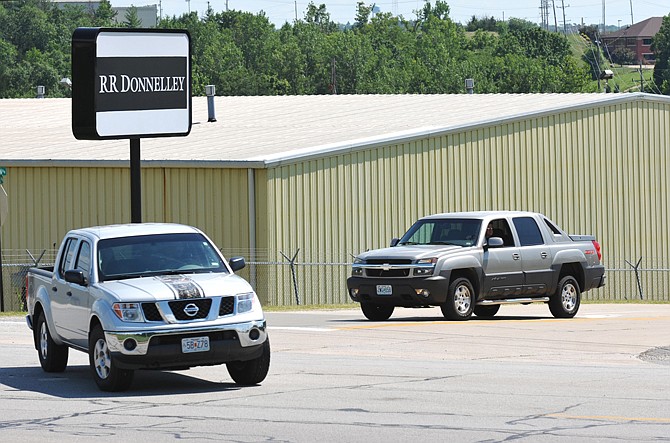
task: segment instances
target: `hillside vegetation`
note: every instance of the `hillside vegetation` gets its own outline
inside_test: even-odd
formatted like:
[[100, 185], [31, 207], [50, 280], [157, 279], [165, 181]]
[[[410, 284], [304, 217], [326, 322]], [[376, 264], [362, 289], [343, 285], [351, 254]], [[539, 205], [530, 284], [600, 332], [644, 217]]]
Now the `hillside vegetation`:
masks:
[[[475, 93], [548, 93], [593, 92], [598, 90], [593, 63], [584, 62], [587, 44], [556, 33], [550, 33], [527, 21], [514, 19], [499, 23], [492, 19], [470, 22], [467, 27], [451, 21], [448, 3], [439, 0], [425, 3], [412, 20], [386, 13], [373, 14], [373, 6], [359, 2], [354, 23], [345, 26], [331, 21], [326, 6], [310, 3], [301, 19], [277, 29], [263, 13], [255, 14], [237, 11], [216, 12], [210, 8], [201, 18], [195, 13], [163, 19], [157, 27], [187, 29], [192, 38], [192, 78], [194, 95], [204, 95], [205, 85], [214, 84], [218, 95], [391, 94], [465, 93], [465, 79], [474, 79]], [[83, 7], [57, 8], [47, 0], [17, 0], [0, 3], [0, 98], [19, 97], [34, 97], [36, 85], [44, 85], [48, 97], [67, 97], [71, 92], [58, 84], [61, 78], [71, 76], [70, 57], [70, 39], [75, 28], [82, 26], [114, 26], [114, 14], [108, 1], [104, 0], [94, 13]], [[621, 73], [620, 91], [635, 86], [624, 82], [630, 75]], [[126, 20], [128, 26], [136, 25], [137, 17], [131, 13]]]

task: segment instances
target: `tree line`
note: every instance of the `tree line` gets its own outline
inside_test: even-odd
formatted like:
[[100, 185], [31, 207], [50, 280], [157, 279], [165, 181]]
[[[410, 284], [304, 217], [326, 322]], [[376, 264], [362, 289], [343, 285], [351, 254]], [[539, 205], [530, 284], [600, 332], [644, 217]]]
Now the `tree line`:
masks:
[[[200, 17], [196, 12], [161, 19], [158, 28], [187, 29], [191, 36], [193, 94], [204, 95], [205, 85], [214, 84], [218, 95], [393, 94], [465, 93], [465, 78], [474, 79], [475, 93], [543, 93], [594, 92], [590, 65], [572, 53], [568, 39], [561, 34], [548, 32], [531, 22], [515, 19], [499, 22], [473, 19], [466, 27], [449, 18], [450, 8], [444, 0], [433, 2], [427, 1], [411, 20], [388, 13], [373, 13], [374, 6], [359, 2], [354, 23], [343, 24], [332, 22], [325, 5], [309, 4], [303, 18], [277, 28], [263, 12], [254, 14], [235, 10], [216, 12], [210, 8]], [[69, 96], [69, 91], [58, 84], [61, 78], [70, 76], [70, 39], [75, 28], [82, 26], [137, 26], [137, 15], [130, 10], [123, 25], [115, 24], [114, 13], [108, 0], [102, 0], [97, 10], [71, 6], [57, 7], [47, 0], [18, 0], [0, 2], [0, 98], [35, 96], [35, 86], [44, 85], [49, 97]]]

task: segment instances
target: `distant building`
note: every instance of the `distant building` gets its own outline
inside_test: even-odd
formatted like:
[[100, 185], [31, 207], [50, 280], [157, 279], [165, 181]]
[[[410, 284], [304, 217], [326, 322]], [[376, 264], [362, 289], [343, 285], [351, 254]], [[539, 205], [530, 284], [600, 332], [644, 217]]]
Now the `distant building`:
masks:
[[610, 53], [620, 49], [627, 49], [635, 53], [637, 61], [644, 64], [655, 64], [655, 56], [651, 49], [652, 39], [661, 28], [663, 17], [652, 17], [615, 32], [604, 34], [601, 39], [604, 48]]
[[[147, 28], [156, 27], [158, 20], [158, 5], [154, 4], [153, 5], [135, 6], [142, 28]], [[57, 0], [53, 2], [57, 6], [62, 8], [66, 5], [75, 6], [82, 6], [88, 11], [95, 12], [99, 6], [100, 2], [99, 1], [71, 0]], [[112, 7], [112, 10], [116, 12], [115, 22], [119, 24], [127, 23], [126, 15], [130, 7]]]

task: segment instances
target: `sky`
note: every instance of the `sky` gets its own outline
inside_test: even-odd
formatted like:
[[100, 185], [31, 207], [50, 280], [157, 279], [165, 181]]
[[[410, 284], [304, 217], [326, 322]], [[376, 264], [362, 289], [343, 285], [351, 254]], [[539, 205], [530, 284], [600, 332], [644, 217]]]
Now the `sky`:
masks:
[[[143, 0], [111, 0], [112, 6], [141, 6], [160, 3], [165, 17], [195, 11], [202, 15], [206, 10], [209, 3], [215, 12], [233, 9], [257, 13], [263, 10], [273, 24], [279, 27], [287, 21], [291, 22], [297, 17], [302, 20], [310, 0]], [[512, 17], [524, 19], [536, 23], [541, 23], [540, 6], [543, 0], [512, 0], [511, 2], [498, 0], [445, 0], [450, 8], [450, 16], [455, 22], [467, 23], [473, 15], [479, 18], [490, 17], [500, 20]], [[604, 0], [606, 25], [626, 26], [654, 16], [664, 16], [670, 14], [670, 2], [666, 0]], [[570, 24], [602, 24], [603, 8], [603, 0], [545, 0], [549, 5], [549, 24], [555, 23], [552, 2], [555, 6], [559, 27], [563, 22], [562, 4], [565, 6], [565, 21]], [[407, 19], [412, 19], [416, 17], [415, 11], [423, 6], [424, 0], [365, 0], [366, 5], [376, 4], [382, 12], [391, 12], [395, 15], [401, 15]], [[325, 4], [332, 20], [339, 23], [354, 22], [358, 0], [313, 0], [316, 5]]]

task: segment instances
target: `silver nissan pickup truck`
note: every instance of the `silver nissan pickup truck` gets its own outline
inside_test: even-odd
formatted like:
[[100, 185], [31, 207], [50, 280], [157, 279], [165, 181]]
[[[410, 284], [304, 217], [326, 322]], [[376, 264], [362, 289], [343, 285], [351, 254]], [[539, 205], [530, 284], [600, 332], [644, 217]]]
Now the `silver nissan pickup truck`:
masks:
[[440, 307], [444, 317], [453, 320], [467, 320], [473, 315], [485, 318], [495, 316], [501, 304], [516, 303], [547, 303], [553, 316], [559, 318], [573, 318], [579, 310], [582, 292], [606, 285], [600, 245], [592, 235], [568, 235], [540, 213], [504, 211], [435, 214], [419, 219], [400, 239], [394, 237], [389, 248], [368, 251], [356, 256], [347, 285], [350, 298], [360, 304], [363, 313], [368, 319], [379, 321], [388, 319], [397, 307]]
[[232, 379], [240, 385], [258, 384], [266, 378], [270, 362], [270, 347], [265, 318], [258, 297], [248, 282], [233, 273], [245, 266], [243, 257], [234, 257], [227, 261], [207, 236], [196, 228], [184, 225], [147, 223], [93, 227], [69, 231], [62, 242], [53, 268], [30, 268], [26, 277], [28, 311], [27, 322], [32, 331], [40, 364], [45, 372], [62, 372], [66, 369], [69, 348], [88, 353], [92, 377], [102, 391], [120, 391], [130, 387], [135, 369], [185, 369], [196, 366], [225, 364]]

